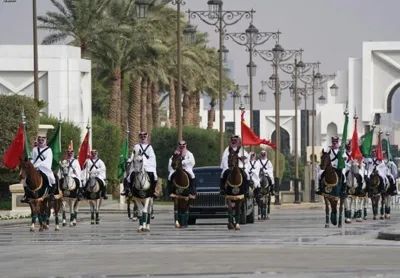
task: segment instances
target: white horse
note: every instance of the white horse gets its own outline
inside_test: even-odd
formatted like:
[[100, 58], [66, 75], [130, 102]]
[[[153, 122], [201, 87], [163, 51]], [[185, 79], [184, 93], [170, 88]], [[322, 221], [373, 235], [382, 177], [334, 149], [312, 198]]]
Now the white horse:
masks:
[[[345, 201], [345, 223], [351, 223], [352, 216], [356, 219], [357, 223], [362, 221], [362, 210], [364, 207], [364, 219], [366, 219], [366, 202], [367, 198], [366, 191], [366, 185], [363, 179], [361, 174], [363, 171], [360, 167], [360, 163], [356, 160], [350, 160], [350, 168], [346, 176], [347, 193], [347, 197]], [[354, 209], [352, 208], [354, 204]]]
[[258, 220], [265, 220], [269, 219], [270, 212], [271, 196], [272, 192], [273, 192], [271, 179], [270, 178], [267, 172], [262, 169], [260, 169], [259, 178], [260, 176], [260, 187], [258, 191], [257, 189], [257, 195], [259, 196], [255, 196], [257, 201], [258, 209]]
[[99, 224], [100, 221], [99, 214], [100, 209], [102, 201], [101, 195], [100, 184], [97, 178], [98, 174], [98, 170], [92, 170], [89, 174], [89, 179], [88, 183], [86, 187], [86, 197], [89, 203], [91, 214], [91, 224]]
[[60, 169], [61, 173], [60, 186], [63, 193], [62, 216], [62, 225], [66, 227], [66, 216], [67, 206], [69, 207], [70, 221], [69, 226], [76, 226], [79, 203], [78, 199], [79, 181], [71, 175], [71, 169], [70, 165], [67, 160], [61, 162]]
[[139, 225], [138, 232], [146, 232], [150, 231], [150, 223], [152, 208], [153, 199], [151, 195], [151, 185], [149, 177], [144, 168], [142, 155], [134, 149], [133, 155], [133, 159], [131, 165], [132, 174], [131, 179], [131, 191], [133, 195], [133, 199], [138, 209]]

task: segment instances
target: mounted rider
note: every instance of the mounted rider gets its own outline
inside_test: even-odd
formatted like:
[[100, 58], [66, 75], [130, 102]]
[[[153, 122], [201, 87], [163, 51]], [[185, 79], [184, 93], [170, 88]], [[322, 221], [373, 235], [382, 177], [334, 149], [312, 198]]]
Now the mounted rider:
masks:
[[258, 161], [259, 166], [260, 170], [262, 170], [267, 174], [267, 178], [269, 183], [271, 186], [271, 188], [273, 188], [274, 182], [274, 176], [273, 171], [274, 171], [272, 163], [268, 158], [267, 156], [267, 152], [264, 150], [263, 149], [260, 153], [260, 157]]
[[108, 198], [106, 194], [106, 185], [105, 181], [106, 177], [106, 167], [104, 162], [100, 159], [98, 155], [98, 151], [96, 149], [92, 149], [90, 153], [90, 158], [86, 160], [85, 164], [84, 165], [84, 172], [86, 180], [86, 184], [85, 188], [87, 188], [90, 178], [90, 174], [92, 173], [96, 174], [96, 180], [99, 182], [100, 186], [101, 193], [101, 197], [106, 200]]
[[220, 180], [220, 191], [222, 195], [225, 195], [225, 185], [228, 175], [227, 169], [229, 169], [228, 158], [231, 150], [237, 153], [239, 158], [238, 166], [242, 172], [243, 182], [246, 188], [248, 188], [249, 180], [249, 175], [245, 167], [249, 155], [245, 149], [241, 147], [241, 141], [238, 135], [231, 136], [229, 145], [224, 151], [222, 156], [220, 168], [222, 169]]
[[[331, 164], [337, 174], [338, 177], [342, 184], [345, 184], [346, 180], [345, 173], [345, 169], [338, 169], [339, 157], [340, 152], [339, 137], [337, 136], [332, 136], [331, 139], [331, 144], [326, 151], [329, 155], [330, 156]], [[324, 170], [319, 169], [318, 178], [319, 182], [318, 183], [318, 189], [315, 194], [321, 194], [322, 186], [321, 182], [324, 176]], [[343, 156], [344, 160], [347, 161], [346, 151], [345, 153], [344, 151]]]
[[[351, 169], [353, 161], [352, 154], [351, 146], [352, 144], [352, 140], [350, 139], [346, 145], [345, 148], [346, 148], [345, 155], [346, 153], [345, 168], [345, 174], [346, 180]], [[364, 182], [364, 171], [365, 173], [363, 158], [359, 159], [357, 159], [358, 169], [358, 171], [355, 176], [356, 177], [359, 188], [361, 188]]]
[[250, 157], [249, 161], [246, 165], [246, 169], [249, 174], [250, 180], [250, 187], [251, 185], [254, 189], [255, 194], [259, 189], [260, 187], [260, 179], [259, 175], [260, 169], [260, 164], [258, 163], [257, 156], [255, 152], [251, 152], [249, 153]]
[[[81, 180], [82, 178], [82, 173], [81, 168], [79, 162], [75, 157], [74, 155], [74, 151], [72, 145], [69, 145], [65, 153], [65, 158], [62, 162], [62, 164], [64, 164], [68, 165], [68, 176], [72, 177], [75, 182], [77, 186], [78, 198], [79, 199], [83, 198], [82, 193], [83, 195], [82, 189], [83, 191], [83, 184]], [[60, 179], [60, 184], [62, 184], [63, 175], [60, 168], [58, 175]]]
[[398, 172], [397, 166], [393, 161], [392, 159], [385, 151], [384, 156], [384, 162], [385, 164], [387, 169], [386, 174], [389, 184], [389, 188], [388, 193], [393, 196], [396, 195], [397, 195], [397, 187], [396, 180], [397, 182]]
[[[54, 198], [54, 191], [56, 187], [56, 180], [53, 172], [51, 168], [53, 159], [53, 154], [51, 148], [47, 144], [47, 140], [45, 131], [39, 131], [37, 138], [37, 143], [32, 150], [31, 161], [33, 165], [36, 169], [47, 177], [48, 183], [48, 191], [50, 198]], [[21, 200], [22, 203], [27, 202], [27, 193], [26, 184], [24, 184], [24, 190], [25, 194]]]
[[[138, 135], [139, 139], [139, 143], [135, 144], [130, 158], [128, 159], [128, 163], [132, 163], [134, 155], [134, 152], [142, 156], [143, 158], [143, 165], [144, 169], [148, 175], [151, 185], [150, 194], [154, 196], [156, 186], [158, 181], [158, 178], [156, 170], [157, 165], [156, 162], [156, 156], [152, 145], [148, 143], [148, 136], [147, 132], [141, 131]], [[130, 185], [134, 178], [135, 173], [133, 167], [129, 167], [127, 175], [124, 181], [124, 189], [121, 195], [128, 196], [130, 189]]]
[[[178, 146], [174, 153], [174, 155], [179, 155], [181, 160], [182, 160], [182, 167], [184, 171], [188, 174], [189, 180], [189, 197], [194, 198], [196, 194], [195, 181], [195, 175], [193, 171], [193, 167], [195, 166], [195, 159], [193, 154], [187, 148], [187, 142], [183, 140], [182, 140], [178, 142]], [[168, 165], [168, 172], [169, 170], [168, 181], [170, 190], [170, 193], [175, 194], [174, 190], [171, 185], [172, 181], [173, 174], [175, 173], [175, 169], [172, 168], [172, 156], [169, 160]]]

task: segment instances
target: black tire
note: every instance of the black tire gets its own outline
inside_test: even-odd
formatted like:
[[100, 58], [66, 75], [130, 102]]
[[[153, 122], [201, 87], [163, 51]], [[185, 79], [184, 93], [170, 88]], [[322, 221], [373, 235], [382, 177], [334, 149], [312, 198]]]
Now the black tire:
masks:
[[253, 205], [253, 209], [252, 211], [246, 218], [247, 223], [252, 224], [253, 224], [255, 220], [254, 219], [255, 214], [254, 207]]
[[196, 223], [196, 218], [192, 217], [189, 217], [188, 222], [189, 225], [195, 225]]
[[241, 213], [240, 220], [240, 224], [243, 225], [247, 223], [247, 208], [246, 199], [242, 202]]

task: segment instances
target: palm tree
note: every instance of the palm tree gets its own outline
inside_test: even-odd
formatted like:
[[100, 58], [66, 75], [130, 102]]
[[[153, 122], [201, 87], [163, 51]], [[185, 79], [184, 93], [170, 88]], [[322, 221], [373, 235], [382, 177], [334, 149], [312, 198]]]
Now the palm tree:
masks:
[[101, 27], [104, 15], [104, 11], [108, 6], [111, 0], [87, 0], [83, 1], [79, 0], [50, 0], [57, 10], [57, 12], [47, 12], [46, 15], [37, 17], [40, 24], [37, 28], [47, 30], [51, 33], [43, 39], [42, 44], [53, 44], [62, 41], [69, 40], [69, 44], [80, 47], [82, 57], [86, 57], [87, 51], [92, 47], [92, 43], [96, 40], [98, 35], [103, 31]]

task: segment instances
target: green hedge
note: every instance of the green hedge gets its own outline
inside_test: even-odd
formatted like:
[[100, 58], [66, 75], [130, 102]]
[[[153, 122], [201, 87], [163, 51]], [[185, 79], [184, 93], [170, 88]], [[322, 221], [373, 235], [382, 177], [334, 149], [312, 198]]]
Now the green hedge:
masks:
[[[67, 151], [68, 145], [69, 145], [71, 140], [73, 141], [74, 151], [77, 156], [78, 152], [81, 142], [80, 136], [81, 132], [80, 128], [72, 123], [73, 122], [63, 122], [65, 121], [61, 122], [61, 149], [63, 154], [66, 149]], [[55, 132], [58, 125], [58, 119], [54, 117], [50, 116], [41, 116], [40, 119], [40, 123], [43, 124], [50, 124], [54, 126], [54, 130], [49, 130], [47, 135], [49, 140], [52, 138]]]
[[[187, 142], [188, 146], [188, 150], [192, 152], [195, 158], [196, 163], [196, 167], [203, 166], [220, 165], [219, 150], [219, 132], [212, 130], [208, 130], [192, 127], [185, 127], [183, 131], [183, 137]], [[166, 178], [168, 174], [168, 161], [177, 146], [177, 128], [167, 128], [163, 127], [161, 128], [156, 128], [152, 130], [151, 139], [151, 143], [154, 149], [157, 159], [157, 173], [161, 178]]]
[[21, 114], [23, 110], [26, 117], [26, 125], [28, 137], [32, 143], [35, 136], [36, 136], [39, 122], [39, 108], [36, 102], [31, 98], [23, 96], [15, 95], [8, 96], [0, 95], [0, 127], [1, 125], [0, 134], [0, 198], [3, 196], [9, 195], [8, 186], [11, 184], [19, 182], [18, 177], [18, 172], [5, 169], [3, 163], [3, 156], [5, 151], [10, 145], [22, 120]]
[[120, 128], [114, 125], [109, 121], [99, 117], [94, 117], [92, 123], [92, 149], [97, 149], [99, 156], [104, 162], [107, 169], [108, 191], [109, 192], [119, 183], [117, 177], [118, 172], [117, 172], [119, 160], [120, 149], [122, 140], [121, 136], [121, 132]]

